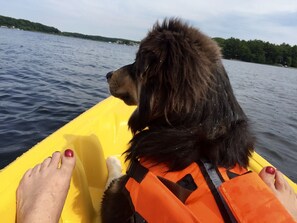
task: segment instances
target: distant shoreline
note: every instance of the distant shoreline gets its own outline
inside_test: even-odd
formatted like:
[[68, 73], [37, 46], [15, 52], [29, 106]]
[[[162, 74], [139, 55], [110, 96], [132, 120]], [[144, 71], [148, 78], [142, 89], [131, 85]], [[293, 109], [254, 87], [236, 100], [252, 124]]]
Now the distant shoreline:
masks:
[[[267, 42], [260, 40], [250, 40], [246, 41], [235, 38], [224, 39], [222, 38], [216, 37], [212, 39], [215, 40], [222, 49], [223, 58], [226, 59], [236, 60], [255, 63], [272, 65], [284, 67], [288, 67], [297, 68], [297, 45], [291, 46], [285, 43], [278, 45]], [[4, 27], [29, 31], [41, 32], [44, 33], [91, 40], [105, 42], [128, 45], [137, 45], [141, 42], [126, 39], [118, 38], [113, 38], [94, 35], [87, 35], [79, 33], [67, 32], [62, 32], [56, 28], [44, 25], [40, 23], [36, 23], [26, 20], [2, 16], [0, 14], [0, 27]]]
[[100, 36], [92, 35], [87, 35], [78, 33], [68, 32], [62, 32], [56, 28], [54, 27], [47, 26], [40, 23], [35, 23], [28, 20], [18, 19], [13, 18], [0, 15], [0, 27], [3, 28], [7, 28], [21, 30], [37, 32], [40, 32], [50, 34], [72, 37], [86, 39], [97, 41], [114, 43], [119, 44], [132, 45], [136, 45], [140, 42], [131, 40], [119, 38], [113, 38]]

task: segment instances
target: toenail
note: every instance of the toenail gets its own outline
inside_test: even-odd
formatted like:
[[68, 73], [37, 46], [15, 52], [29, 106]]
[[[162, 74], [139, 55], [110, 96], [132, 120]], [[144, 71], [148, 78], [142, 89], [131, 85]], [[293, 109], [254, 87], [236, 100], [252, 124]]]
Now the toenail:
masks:
[[271, 167], [272, 166], [268, 166], [269, 167], [266, 167], [265, 171], [267, 172], [265, 173], [273, 174], [271, 175], [275, 174], [275, 168]]
[[70, 149], [66, 149], [64, 153], [65, 156], [68, 157], [73, 157], [74, 156], [74, 152]]

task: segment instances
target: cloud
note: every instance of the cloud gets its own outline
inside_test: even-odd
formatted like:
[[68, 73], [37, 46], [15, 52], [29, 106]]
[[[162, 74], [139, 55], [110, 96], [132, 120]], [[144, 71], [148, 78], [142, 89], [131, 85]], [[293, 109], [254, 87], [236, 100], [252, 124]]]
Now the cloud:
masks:
[[58, 28], [63, 31], [81, 32], [87, 34], [100, 35], [138, 40], [142, 39], [155, 22], [166, 17], [182, 17], [191, 24], [199, 28], [207, 34], [213, 37], [215, 36], [227, 38], [231, 36], [246, 39], [262, 39], [278, 43], [285, 42], [292, 44], [297, 44], [297, 40], [294, 40], [294, 36], [297, 36], [296, 30], [297, 18], [297, 0], [244, 0], [210, 0], [206, 1], [202, 0], [152, 0], [148, 1], [142, 0], [47, 0], [40, 1], [36, 0], [9, 0], [2, 3], [1, 10], [7, 15], [15, 17], [20, 17], [50, 25]]

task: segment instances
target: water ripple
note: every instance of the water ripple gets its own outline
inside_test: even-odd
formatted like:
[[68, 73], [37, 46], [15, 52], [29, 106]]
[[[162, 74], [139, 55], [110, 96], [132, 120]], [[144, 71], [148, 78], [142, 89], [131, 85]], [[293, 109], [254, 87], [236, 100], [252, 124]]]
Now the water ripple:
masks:
[[[138, 47], [125, 46], [51, 35], [6, 29], [0, 29], [0, 164], [0, 168], [3, 167], [51, 133], [109, 95], [105, 75], [109, 71], [134, 61], [135, 53]], [[297, 152], [297, 103], [296, 96], [297, 70], [235, 61], [223, 61], [229, 74], [235, 94], [249, 117], [257, 137], [257, 151], [284, 172], [295, 181], [297, 181], [297, 175], [295, 171]]]

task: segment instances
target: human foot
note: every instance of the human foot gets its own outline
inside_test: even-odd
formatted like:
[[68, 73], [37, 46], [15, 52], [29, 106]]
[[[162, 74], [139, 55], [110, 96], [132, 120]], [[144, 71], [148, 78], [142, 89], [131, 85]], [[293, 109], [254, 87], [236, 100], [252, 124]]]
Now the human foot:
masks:
[[53, 153], [52, 157], [45, 159], [42, 163], [37, 165], [33, 168], [28, 170], [24, 175], [17, 190], [17, 223], [58, 223], [65, 201], [68, 192], [73, 169], [76, 161], [71, 150], [66, 150], [62, 158], [60, 152]]
[[293, 216], [294, 220], [297, 221], [297, 196], [292, 188], [285, 179], [280, 171], [277, 170], [272, 167], [265, 167], [260, 171], [259, 175], [261, 178], [268, 186], [273, 192], [278, 199], [292, 216]]

